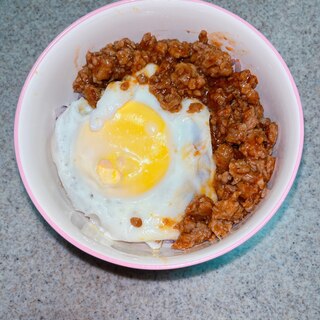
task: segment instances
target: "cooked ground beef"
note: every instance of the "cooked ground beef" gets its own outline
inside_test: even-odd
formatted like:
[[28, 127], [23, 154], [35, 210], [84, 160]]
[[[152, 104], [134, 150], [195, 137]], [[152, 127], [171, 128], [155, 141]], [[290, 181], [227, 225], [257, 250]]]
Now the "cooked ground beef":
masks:
[[145, 34], [139, 44], [125, 38], [108, 45], [97, 52], [88, 52], [86, 56], [86, 64], [79, 72], [74, 82], [73, 87], [75, 91], [81, 93], [94, 108], [102, 93], [110, 81], [121, 80], [127, 75], [131, 75], [140, 70], [149, 63], [156, 63], [160, 68], [149, 80], [144, 76], [140, 76], [139, 82], [144, 84], [149, 83], [150, 91], [157, 97], [163, 108], [172, 112], [180, 111], [181, 105], [181, 100], [186, 97], [196, 97], [205, 102], [207, 101], [208, 87], [208, 79], [216, 79], [225, 76], [230, 76], [233, 72], [232, 60], [229, 55], [213, 45], [209, 44], [206, 32], [200, 32], [199, 41], [191, 43], [174, 40], [158, 40], [149, 33]]
[[[111, 81], [119, 80], [140, 70], [150, 62], [159, 65], [157, 72], [149, 78], [143, 74], [137, 76], [140, 84], [149, 84], [150, 92], [156, 96], [163, 109], [177, 113], [181, 108], [181, 101], [185, 98], [197, 98], [208, 107], [211, 115], [210, 122], [213, 152], [216, 165], [214, 184], [218, 199], [216, 203], [204, 195], [197, 195], [189, 205], [182, 220], [176, 227], [180, 231], [180, 235], [173, 245], [173, 249], [186, 249], [207, 241], [212, 241], [225, 237], [235, 225], [242, 221], [248, 213], [252, 211], [264, 196], [275, 165], [275, 159], [272, 155], [272, 150], [277, 138], [278, 129], [277, 124], [264, 116], [264, 111], [258, 93], [255, 89], [258, 83], [258, 78], [248, 70], [234, 72], [233, 62], [229, 54], [209, 42], [206, 31], [201, 31], [198, 41], [191, 43], [175, 40], [158, 40], [148, 32], [138, 44], [126, 38], [108, 45], [97, 52], [88, 52], [86, 56], [86, 64], [79, 72], [73, 84], [74, 90], [82, 94], [88, 101], [92, 107], [96, 106], [102, 92]], [[190, 105], [188, 112], [199, 112], [202, 106], [198, 102]], [[125, 81], [120, 89], [127, 90]]]

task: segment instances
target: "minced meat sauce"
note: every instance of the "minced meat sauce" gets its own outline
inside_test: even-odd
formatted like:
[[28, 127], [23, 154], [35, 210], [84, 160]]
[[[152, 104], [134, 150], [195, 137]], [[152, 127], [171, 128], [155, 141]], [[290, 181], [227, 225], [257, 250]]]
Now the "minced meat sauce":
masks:
[[[248, 213], [252, 211], [264, 196], [275, 165], [275, 159], [272, 155], [272, 150], [277, 138], [278, 129], [277, 124], [264, 116], [264, 112], [256, 89], [259, 80], [248, 69], [235, 73], [233, 61], [230, 55], [208, 41], [207, 32], [201, 31], [197, 41], [192, 43], [176, 40], [158, 40], [148, 32], [138, 44], [126, 38], [107, 45], [98, 52], [88, 52], [86, 56], [86, 64], [79, 72], [73, 84], [74, 90], [84, 96], [92, 107], [95, 107], [103, 91], [111, 81], [123, 80], [125, 76], [134, 74], [150, 63], [158, 65], [156, 73], [149, 78], [143, 74], [138, 75], [139, 83], [149, 85], [150, 92], [155, 95], [164, 110], [177, 113], [181, 108], [181, 101], [185, 98], [197, 98], [208, 107], [211, 115], [210, 120], [213, 154], [216, 165], [214, 185], [218, 201], [214, 202], [204, 195], [197, 195], [186, 209], [182, 221], [175, 226], [180, 231], [180, 237], [171, 245], [175, 249], [186, 249], [207, 241], [213, 241], [225, 237], [235, 225], [242, 221]], [[202, 106], [199, 102], [190, 105], [188, 112], [198, 112]], [[122, 90], [126, 90], [126, 82], [123, 82]]]

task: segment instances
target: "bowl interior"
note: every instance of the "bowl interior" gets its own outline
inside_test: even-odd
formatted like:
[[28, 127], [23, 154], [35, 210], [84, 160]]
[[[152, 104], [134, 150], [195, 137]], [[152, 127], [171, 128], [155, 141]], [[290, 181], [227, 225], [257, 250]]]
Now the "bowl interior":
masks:
[[[104, 260], [131, 267], [151, 269], [162, 269], [179, 267], [194, 264], [219, 256], [240, 244], [261, 228], [277, 210], [287, 193], [293, 181], [300, 159], [303, 133], [301, 109], [298, 96], [292, 79], [281, 59], [269, 43], [250, 26], [240, 19], [220, 8], [196, 1], [178, 1], [162, 0], [153, 1], [120, 2], [100, 9], [79, 20], [57, 37], [40, 57], [29, 75], [20, 97], [16, 118], [15, 135], [17, 159], [21, 175], [28, 192], [38, 209], [51, 226], [69, 241], [81, 249]], [[258, 90], [266, 115], [279, 123], [279, 136], [275, 151], [277, 158], [277, 164], [271, 183], [272, 187], [253, 215], [237, 230], [221, 241], [213, 245], [204, 245], [184, 253], [165, 248], [155, 255], [145, 244], [111, 243], [100, 243], [85, 236], [71, 217], [74, 212], [60, 184], [50, 153], [50, 143], [55, 121], [55, 112], [60, 106], [67, 105], [77, 97], [72, 91], [72, 83], [78, 71], [85, 62], [85, 55], [88, 50], [98, 50], [108, 43], [126, 37], [138, 42], [144, 33], [151, 32], [159, 38], [177, 38], [181, 40], [194, 41], [201, 29], [207, 30], [211, 37], [234, 49], [229, 54], [240, 59], [242, 67], [251, 69], [259, 79]]]

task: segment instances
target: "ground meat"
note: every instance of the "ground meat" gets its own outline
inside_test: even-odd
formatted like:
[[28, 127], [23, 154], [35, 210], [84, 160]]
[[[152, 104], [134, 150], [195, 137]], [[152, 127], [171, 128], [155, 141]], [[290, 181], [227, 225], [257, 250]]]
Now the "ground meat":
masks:
[[207, 240], [210, 240], [212, 236], [212, 232], [209, 227], [209, 222], [211, 221], [213, 205], [213, 201], [206, 196], [196, 196], [186, 209], [184, 219], [176, 226], [180, 232], [180, 236], [178, 240], [171, 246], [175, 249], [183, 249], [190, 248]]
[[141, 218], [136, 217], [132, 217], [130, 220], [131, 225], [132, 225], [137, 228], [141, 227], [142, 226], [142, 222]]
[[189, 107], [187, 111], [189, 113], [194, 113], [202, 111], [200, 110], [203, 109], [204, 106], [200, 103], [193, 102], [195, 103], [190, 103]]
[[120, 85], [120, 89], [124, 91], [125, 91], [129, 89], [130, 83], [129, 81], [125, 81], [121, 83], [123, 84]]
[[234, 157], [234, 151], [232, 146], [228, 144], [224, 143], [217, 147], [214, 153], [214, 159], [219, 171], [223, 172], [227, 170], [228, 170], [230, 162]]
[[[220, 239], [226, 236], [234, 226], [243, 220], [248, 213], [252, 211], [265, 195], [268, 181], [270, 180], [275, 164], [275, 159], [272, 155], [272, 150], [277, 138], [278, 128], [276, 124], [269, 119], [263, 117], [263, 108], [260, 103], [259, 96], [255, 89], [258, 79], [247, 70], [240, 72], [234, 72], [231, 76], [217, 79], [209, 80], [208, 105], [211, 115], [211, 132], [215, 163], [217, 168], [214, 183], [218, 201], [213, 204], [211, 216], [207, 225], [212, 234], [206, 234], [207, 240]], [[194, 241], [198, 240], [197, 228], [192, 229], [186, 222], [190, 220], [186, 214], [178, 227], [180, 235], [177, 241], [178, 247], [173, 248], [186, 249], [194, 245]], [[195, 198], [192, 203], [193, 207], [197, 207], [198, 198]], [[198, 231], [201, 236], [204, 231]]]
[[[84, 96], [93, 108], [110, 81], [122, 80], [126, 75], [131, 75], [145, 67], [149, 63], [157, 64], [158, 68], [155, 74], [149, 78], [144, 73], [136, 77], [139, 84], [148, 84], [150, 92], [155, 95], [163, 109], [172, 112], [179, 112], [183, 98], [199, 99], [190, 105], [188, 112], [198, 112], [206, 105], [210, 113], [210, 124], [213, 153], [216, 165], [216, 173], [213, 183], [217, 196], [216, 203], [204, 195], [197, 195], [187, 207], [182, 221], [175, 226], [181, 234], [173, 245], [173, 249], [186, 249], [207, 241], [213, 241], [225, 237], [235, 225], [242, 221], [248, 213], [252, 211], [264, 196], [275, 165], [275, 159], [272, 155], [272, 150], [277, 139], [278, 129], [277, 124], [264, 116], [264, 112], [256, 89], [258, 78], [248, 70], [241, 71], [239, 60], [231, 59], [230, 55], [208, 41], [208, 37], [206, 31], [201, 31], [197, 41], [190, 43], [174, 39], [166, 40], [157, 40], [155, 36], [147, 32], [138, 44], [126, 38], [107, 45], [98, 52], [88, 52], [86, 56], [86, 64], [79, 72], [73, 84], [74, 90]], [[131, 223], [138, 228], [143, 222], [138, 218], [132, 218]], [[128, 82], [123, 82], [121, 89], [128, 90]]]
[[[80, 93], [87, 99], [91, 106], [95, 107], [103, 89], [112, 81], [121, 80], [127, 75], [131, 75], [140, 70], [149, 63], [154, 63], [160, 66], [158, 72], [149, 80], [150, 90], [158, 99], [164, 109], [173, 112], [180, 111], [182, 98], [187, 97], [196, 97], [205, 102], [208, 89], [206, 85], [208, 81], [207, 76], [215, 78], [231, 75], [233, 71], [232, 66], [232, 61], [229, 55], [213, 45], [208, 43], [206, 32], [202, 31], [199, 36], [200, 40], [193, 43], [183, 42], [176, 40], [158, 40], [149, 33], [145, 34], [139, 44], [126, 38], [107, 45], [98, 52], [88, 52], [86, 56], [86, 64], [79, 72], [73, 84], [74, 91]], [[139, 83], [147, 83], [146, 79], [139, 77]]]

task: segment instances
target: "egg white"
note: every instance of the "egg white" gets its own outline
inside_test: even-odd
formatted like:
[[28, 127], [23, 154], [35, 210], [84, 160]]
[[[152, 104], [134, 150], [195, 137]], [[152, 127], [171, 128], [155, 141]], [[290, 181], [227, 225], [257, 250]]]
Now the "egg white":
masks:
[[[138, 85], [132, 77], [125, 80], [130, 81], [130, 87], [127, 91], [120, 90], [121, 82], [116, 82], [109, 84], [97, 105], [97, 109], [92, 109], [83, 97], [73, 102], [58, 119], [56, 123], [53, 139], [52, 155], [61, 181], [75, 209], [88, 215], [93, 214], [98, 217], [102, 226], [111, 239], [132, 242], [145, 242], [159, 240], [176, 240], [179, 234], [175, 228], [163, 226], [163, 218], [171, 219], [176, 222], [180, 221], [187, 206], [195, 195], [199, 194], [208, 181], [212, 181], [215, 170], [215, 165], [213, 161], [209, 123], [209, 111], [204, 107], [199, 113], [188, 113], [189, 104], [196, 100], [186, 99], [182, 102], [182, 110], [177, 113], [171, 113], [162, 109], [157, 99], [149, 91], [148, 85]], [[74, 148], [79, 130], [84, 124], [89, 123], [92, 130], [99, 130], [106, 119], [110, 119], [118, 109], [129, 100], [135, 100], [149, 106], [161, 116], [165, 122], [171, 138], [170, 145], [170, 154], [171, 162], [168, 170], [163, 179], [154, 187], [142, 195], [131, 197], [108, 197], [96, 186], [88, 182], [87, 178], [78, 170], [74, 164], [75, 159]], [[133, 217], [141, 218], [143, 225], [138, 228], [133, 226], [129, 221]], [[207, 196], [214, 197], [213, 189], [206, 188]], [[199, 155], [194, 155], [196, 150]]]

